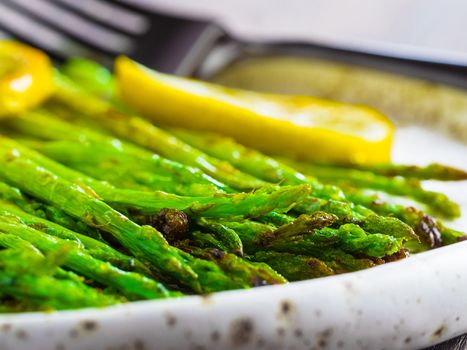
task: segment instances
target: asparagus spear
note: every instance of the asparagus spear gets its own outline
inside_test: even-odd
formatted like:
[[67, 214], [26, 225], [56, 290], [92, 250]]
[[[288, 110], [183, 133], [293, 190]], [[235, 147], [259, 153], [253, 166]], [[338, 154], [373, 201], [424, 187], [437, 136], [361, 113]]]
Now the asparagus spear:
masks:
[[208, 233], [204, 233], [199, 231], [195, 231], [191, 233], [190, 240], [196, 246], [202, 248], [213, 248], [217, 249], [221, 251], [228, 252], [229, 248], [227, 247], [212, 234]]
[[444, 225], [438, 220], [413, 207], [406, 207], [402, 205], [393, 203], [389, 203], [382, 200], [376, 194], [370, 195], [366, 194], [362, 195], [361, 190], [353, 188], [348, 188], [345, 193], [353, 202], [361, 204], [369, 208], [382, 215], [393, 215], [411, 226], [419, 237], [421, 238], [421, 242], [419, 243], [413, 241], [408, 244], [413, 252], [418, 252], [433, 248], [439, 247], [444, 244], [451, 244], [459, 241], [466, 237], [465, 233], [449, 228]]
[[57, 279], [52, 276], [56, 269], [50, 267], [56, 264], [54, 259], [47, 258], [45, 259], [27, 250], [6, 249], [0, 252], [0, 289], [3, 296], [11, 297], [20, 302], [26, 302], [29, 310], [32, 305], [36, 309], [56, 309], [56, 310], [88, 307], [105, 306], [117, 303], [119, 300], [113, 296], [104, 294], [75, 280]]
[[467, 171], [437, 163], [433, 163], [426, 166], [405, 165], [386, 163], [388, 164], [365, 165], [361, 164], [355, 165], [343, 165], [339, 166], [335, 165], [329, 165], [328, 168], [336, 168], [355, 169], [363, 171], [368, 171], [375, 174], [392, 177], [399, 176], [410, 178], [415, 178], [421, 180], [429, 180], [452, 181], [467, 180]]
[[114, 97], [116, 88], [112, 73], [105, 67], [91, 60], [80, 58], [73, 58], [66, 61], [64, 65], [61, 66], [61, 72], [86, 88], [86, 90], [91, 92], [106, 99], [111, 99]]
[[326, 276], [342, 273], [355, 271], [372, 267], [385, 262], [380, 259], [356, 258], [351, 255], [338, 250], [328, 251], [317, 256], [298, 255], [289, 253], [269, 251], [260, 251], [249, 257], [254, 261], [261, 261], [266, 263], [290, 280], [293, 281]]
[[[34, 246], [30, 242], [23, 239], [16, 235], [12, 234], [0, 233], [0, 246], [5, 248], [9, 248], [19, 250], [26, 251], [32, 255], [36, 255], [39, 257], [43, 257], [42, 253]], [[75, 281], [81, 283], [84, 281], [83, 277], [78, 275], [71, 271], [64, 270], [58, 266], [57, 268], [54, 277], [61, 279], [67, 279]]]
[[354, 254], [360, 254], [371, 257], [382, 258], [393, 254], [402, 249], [402, 241], [391, 236], [379, 234], [368, 234], [357, 225], [349, 224], [345, 224], [336, 229], [326, 227], [314, 230], [311, 234], [306, 234], [298, 236], [294, 236], [293, 239], [287, 241], [283, 240], [276, 240], [267, 245], [266, 248], [274, 251], [287, 252], [309, 255], [317, 254], [329, 247], [333, 247], [333, 249], [341, 249], [342, 251]]
[[227, 253], [214, 248], [201, 248], [194, 246], [188, 241], [180, 241], [176, 245], [185, 251], [195, 256], [212, 261], [219, 265], [233, 280], [248, 281], [249, 285], [256, 286], [260, 286], [285, 283], [288, 281], [285, 279], [275, 271], [265, 264], [249, 262], [241, 258], [234, 254]]
[[307, 176], [284, 164], [255, 150], [236, 143], [233, 139], [213, 133], [207, 133], [197, 132], [180, 129], [170, 129], [170, 132], [192, 146], [198, 148], [209, 155], [228, 162], [246, 173], [268, 182], [293, 185], [300, 184], [310, 184], [312, 189], [311, 195], [325, 199], [344, 200], [342, 192], [337, 187], [322, 184], [314, 178]]
[[418, 180], [411, 179], [407, 179], [400, 177], [391, 178], [369, 172], [354, 169], [336, 168], [327, 167], [305, 164], [293, 163], [300, 169], [306, 173], [315, 176], [322, 181], [336, 183], [344, 187], [350, 185], [354, 187], [377, 189], [394, 195], [403, 196], [407, 196], [427, 205], [433, 213], [437, 213], [448, 218], [454, 218], [460, 216], [460, 207], [455, 203], [450, 201], [448, 197], [440, 193], [424, 190], [421, 186]]
[[73, 247], [66, 256], [63, 265], [80, 274], [90, 279], [97, 281], [105, 286], [109, 286], [116, 289], [130, 300], [163, 298], [171, 296], [169, 291], [160, 283], [141, 275], [131, 272], [126, 272], [115, 267], [108, 263], [94, 258], [75, 242], [62, 240], [46, 234], [22, 224], [21, 222], [12, 217], [0, 216], [0, 231], [18, 236], [34, 245], [44, 253], [48, 253], [56, 251], [65, 246], [69, 246]]
[[212, 220], [209, 220], [205, 218], [200, 218], [197, 222], [198, 225], [209, 230], [213, 232], [218, 240], [226, 247], [226, 251], [242, 256], [243, 254], [243, 246], [242, 241], [236, 231], [228, 227], [221, 222]]
[[65, 104], [71, 108], [88, 116], [91, 120], [120, 137], [131, 141], [170, 159], [199, 168], [209, 175], [230, 186], [239, 190], [250, 190], [266, 185], [262, 181], [239, 171], [230, 164], [211, 157], [191, 147], [175, 137], [156, 127], [149, 122], [135, 115], [127, 115], [119, 111], [110, 103], [99, 99], [86, 91], [63, 75], [58, 73], [55, 75], [56, 87], [55, 100]]
[[290, 281], [296, 281], [334, 275], [335, 273], [325, 262], [313, 257], [293, 254], [268, 251], [259, 251], [251, 257], [254, 261], [260, 261], [266, 263], [285, 277]]
[[110, 246], [102, 242], [78, 233], [69, 230], [54, 223], [27, 213], [10, 203], [0, 200], [0, 215], [14, 217], [24, 224], [41, 231], [59, 238], [76, 242], [82, 244], [86, 249], [94, 258], [108, 262], [122, 269], [141, 273], [150, 277], [151, 272], [146, 266], [136, 259], [121, 253]]
[[62, 211], [54, 207], [27, 197], [23, 195], [19, 189], [10, 186], [4, 182], [0, 182], [0, 200], [7, 201], [13, 203], [29, 214], [42, 218], [47, 219], [73, 231], [85, 234], [87, 236], [103, 241], [103, 239], [100, 232], [96, 229], [91, 228], [80, 221], [73, 218]]

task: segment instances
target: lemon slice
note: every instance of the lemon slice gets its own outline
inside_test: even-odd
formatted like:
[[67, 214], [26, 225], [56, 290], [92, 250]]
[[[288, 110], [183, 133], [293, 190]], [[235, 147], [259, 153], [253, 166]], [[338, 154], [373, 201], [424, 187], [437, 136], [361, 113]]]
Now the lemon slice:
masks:
[[23, 44], [14, 41], [6, 40], [0, 40], [0, 116], [18, 113], [39, 104], [51, 94], [53, 90], [52, 67], [50, 60], [46, 54], [38, 50]]
[[116, 62], [117, 83], [122, 99], [133, 108], [155, 122], [166, 125], [218, 132], [227, 135], [248, 146], [256, 148], [270, 154], [282, 155], [304, 160], [346, 163], [367, 163], [388, 162], [390, 158], [390, 151], [394, 130], [394, 126], [388, 118], [374, 109], [305, 96], [292, 96], [260, 93], [228, 88], [213, 84], [164, 74], [148, 69], [125, 57], [119, 57]]

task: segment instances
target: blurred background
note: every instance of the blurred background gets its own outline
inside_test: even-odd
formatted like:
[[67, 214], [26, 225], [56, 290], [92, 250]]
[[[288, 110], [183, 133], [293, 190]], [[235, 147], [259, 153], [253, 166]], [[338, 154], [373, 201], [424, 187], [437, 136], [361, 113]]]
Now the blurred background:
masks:
[[128, 3], [144, 5], [149, 8], [167, 11], [174, 13], [213, 19], [222, 24], [225, 28], [236, 36], [250, 40], [301, 40], [322, 43], [348, 46], [378, 46], [382, 50], [392, 49], [405, 50], [446, 60], [460, 61], [467, 65], [467, 41], [464, 36], [467, 31], [467, 2], [463, 0], [348, 0], [344, 1], [332, 0], [217, 0], [127, 0]]
[[[131, 52], [132, 44], [128, 39], [128, 35], [141, 35], [153, 27], [153, 19], [134, 10], [131, 7], [195, 18], [216, 22], [235, 38], [246, 41], [301, 41], [386, 54], [399, 55], [426, 60], [467, 65], [467, 41], [464, 36], [467, 31], [467, 2], [463, 0], [345, 0], [254, 0], [121, 0], [117, 1], [95, 0], [0, 0], [0, 36], [10, 36], [12, 32], [23, 40], [27, 37], [55, 49], [61, 45], [77, 54], [82, 53], [80, 46], [62, 42], [63, 38], [50, 28], [71, 34], [74, 39], [92, 38], [100, 47], [112, 52]], [[34, 19], [35, 25], [31, 25], [30, 18]]]

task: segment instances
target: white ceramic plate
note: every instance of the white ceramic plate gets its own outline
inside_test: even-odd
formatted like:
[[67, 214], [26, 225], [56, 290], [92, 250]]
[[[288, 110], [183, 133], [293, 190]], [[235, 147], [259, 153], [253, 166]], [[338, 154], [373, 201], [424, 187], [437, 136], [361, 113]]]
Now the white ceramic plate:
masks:
[[[35, 313], [0, 316], [0, 349], [48, 350], [117, 349], [127, 350], [160, 349], [271, 349], [396, 349], [424, 347], [467, 332], [467, 241], [411, 257], [405, 260], [358, 272], [277, 286], [258, 288], [253, 290], [224, 292], [205, 297], [187, 297], [179, 299], [130, 303], [109, 308], [50, 313]], [[467, 146], [430, 131], [412, 127], [400, 129], [397, 133], [393, 156], [396, 162], [424, 164], [434, 161], [467, 168]], [[444, 191], [463, 206], [464, 217], [452, 224], [459, 229], [467, 230], [467, 182], [447, 184], [427, 183], [430, 188]]]

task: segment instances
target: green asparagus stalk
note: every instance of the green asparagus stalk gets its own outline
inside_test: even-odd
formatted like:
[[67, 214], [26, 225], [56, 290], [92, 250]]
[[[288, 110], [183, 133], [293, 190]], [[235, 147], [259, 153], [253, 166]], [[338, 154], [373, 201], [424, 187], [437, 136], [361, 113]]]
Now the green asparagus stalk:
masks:
[[[28, 309], [55, 310], [69, 309], [87, 307], [99, 307], [111, 305], [119, 302], [120, 300], [110, 295], [105, 294], [74, 280], [61, 279], [57, 279], [52, 276], [55, 271], [51, 266], [56, 263], [47, 258], [45, 259], [27, 250], [6, 249], [0, 252], [0, 289], [3, 296], [7, 296], [13, 298], [19, 302], [24, 302], [28, 305]], [[27, 262], [26, 267], [24, 262]]]
[[60, 69], [62, 73], [86, 88], [86, 90], [92, 92], [92, 93], [108, 100], [114, 98], [116, 89], [114, 79], [112, 73], [105, 67], [91, 60], [80, 58], [72, 58], [63, 64]]
[[212, 261], [219, 265], [233, 280], [244, 281], [248, 281], [249, 285], [256, 286], [260, 286], [285, 283], [288, 281], [267, 265], [265, 264], [249, 262], [241, 258], [234, 254], [227, 253], [214, 248], [200, 248], [193, 245], [186, 241], [181, 241], [176, 245], [185, 251], [195, 256]]
[[146, 120], [135, 115], [127, 115], [119, 111], [109, 102], [104, 101], [89, 93], [67, 78], [57, 72], [55, 76], [56, 86], [54, 99], [85, 115], [105, 129], [109, 130], [119, 137], [126, 139], [175, 161], [202, 169], [205, 173], [238, 190], [249, 190], [266, 185], [264, 182], [239, 171], [230, 164], [211, 157], [181, 141], [177, 138], [156, 127]]
[[243, 245], [241, 240], [239, 236], [235, 231], [218, 221], [210, 220], [204, 218], [200, 218], [197, 222], [198, 225], [213, 232], [218, 240], [227, 248], [226, 251], [235, 254], [242, 256], [243, 254]]
[[296, 255], [297, 254], [269, 251], [260, 251], [249, 257], [254, 261], [261, 261], [266, 263], [290, 280], [293, 281], [326, 276], [342, 273], [356, 271], [376, 266], [385, 262], [380, 259], [356, 258], [349, 254], [338, 250], [328, 250], [316, 256]]
[[380, 190], [388, 193], [394, 195], [410, 197], [428, 206], [432, 212], [443, 216], [447, 218], [454, 218], [460, 216], [460, 207], [455, 203], [450, 201], [448, 197], [440, 193], [424, 190], [421, 186], [418, 180], [395, 177], [393, 178], [375, 174], [370, 172], [352, 169], [326, 167], [307, 164], [294, 163], [296, 167], [308, 174], [315, 176], [322, 181], [336, 183], [344, 187], [350, 185], [354, 187]]
[[458, 242], [466, 237], [465, 233], [449, 228], [444, 225], [438, 220], [413, 207], [408, 207], [398, 204], [385, 202], [379, 198], [377, 194], [370, 195], [366, 194], [362, 195], [361, 190], [353, 188], [347, 188], [346, 194], [350, 200], [363, 205], [382, 215], [393, 215], [406, 223], [412, 227], [417, 235], [421, 238], [421, 242], [410, 242], [409, 246], [413, 252], [418, 252], [448, 244]]
[[459, 181], [462, 180], [467, 180], [467, 171], [437, 163], [433, 163], [426, 166], [406, 165], [386, 163], [388, 164], [367, 165], [350, 165], [348, 166], [344, 165], [340, 166], [329, 165], [328, 168], [336, 168], [355, 169], [363, 171], [368, 171], [375, 174], [392, 177], [399, 176], [409, 178], [413, 178], [421, 180]]
[[283, 253], [268, 251], [259, 251], [251, 257], [254, 261], [260, 261], [266, 263], [290, 281], [297, 281], [334, 275], [336, 273], [327, 264], [319, 259], [313, 257], [287, 253]]
[[[0, 233], [0, 246], [5, 248], [9, 248], [28, 252], [32, 255], [36, 254], [38, 257], [43, 257], [42, 253], [34, 246], [30, 242], [23, 239], [16, 235], [12, 234]], [[78, 275], [71, 271], [64, 270], [58, 266], [57, 268], [54, 277], [61, 279], [67, 279], [75, 281], [80, 283], [84, 281], [83, 277]]]
[[54, 223], [27, 213], [11, 203], [0, 200], [0, 215], [13, 217], [30, 227], [44, 232], [53, 236], [82, 244], [87, 251], [95, 258], [104, 261], [108, 262], [124, 270], [138, 272], [151, 277], [151, 272], [146, 266], [136, 259], [121, 253], [110, 246], [102, 242], [70, 230]]
[[19, 189], [10, 186], [4, 182], [0, 182], [0, 200], [7, 201], [13, 203], [29, 214], [42, 218], [47, 219], [73, 231], [84, 234], [92, 238], [103, 241], [103, 239], [100, 232], [96, 229], [91, 228], [80, 221], [75, 219], [54, 207], [27, 197], [23, 195]]
[[46, 234], [40, 231], [30, 228], [14, 218], [5, 216], [0, 216], [0, 231], [11, 234], [16, 235], [29, 242], [46, 254], [59, 250], [65, 246], [71, 246], [63, 265], [78, 273], [103, 285], [112, 287], [116, 289], [130, 300], [164, 298], [169, 297], [171, 294], [162, 284], [144, 276], [131, 272], [126, 272], [115, 267], [108, 263], [94, 258], [83, 249], [80, 245], [75, 242], [62, 240]]
[[328, 247], [332, 247], [353, 254], [360, 254], [366, 256], [380, 258], [392, 255], [402, 249], [402, 241], [391, 236], [379, 234], [368, 234], [358, 226], [353, 224], [345, 224], [336, 229], [326, 227], [314, 230], [311, 234], [306, 234], [299, 236], [295, 236], [289, 240], [275, 240], [265, 247], [270, 250], [300, 254], [310, 255], [319, 254]]
[[202, 248], [213, 248], [217, 249], [221, 251], [228, 252], [229, 248], [226, 246], [213, 235], [215, 234], [201, 232], [199, 231], [195, 231], [191, 233], [190, 237], [190, 241], [196, 246]]
[[170, 129], [171, 133], [192, 146], [205, 152], [211, 156], [229, 162], [239, 169], [246, 173], [268, 182], [293, 185], [302, 184], [309, 184], [312, 188], [311, 195], [325, 199], [344, 200], [342, 192], [337, 187], [322, 184], [314, 178], [307, 176], [284, 164], [253, 149], [248, 148], [227, 137], [213, 133], [201, 132], [197, 132], [180, 129]]

